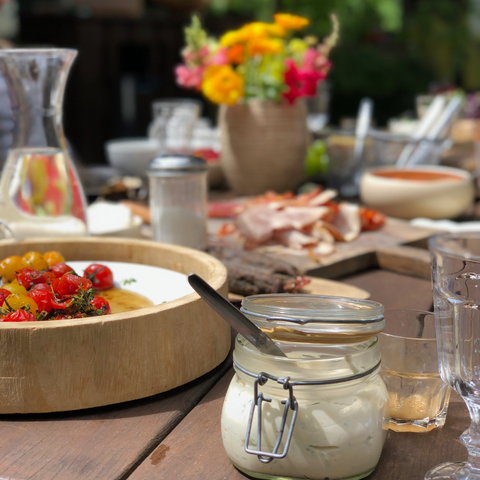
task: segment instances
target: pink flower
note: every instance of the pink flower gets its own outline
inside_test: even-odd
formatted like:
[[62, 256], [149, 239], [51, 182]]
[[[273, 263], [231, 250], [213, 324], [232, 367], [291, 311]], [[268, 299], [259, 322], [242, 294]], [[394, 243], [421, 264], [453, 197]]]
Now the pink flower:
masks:
[[180, 65], [176, 67], [175, 71], [177, 79], [177, 83], [182, 86], [188, 88], [194, 88], [200, 91], [202, 83], [204, 70], [203, 66], [196, 66], [190, 68], [184, 65]]
[[223, 47], [220, 47], [206, 63], [207, 66], [216, 65], [227, 65], [229, 62], [227, 53], [227, 49]]
[[204, 63], [206, 58], [211, 54], [207, 45], [203, 45], [200, 49], [193, 50], [188, 47], [183, 50], [182, 53], [184, 59], [187, 64], [200, 64], [200, 65]]

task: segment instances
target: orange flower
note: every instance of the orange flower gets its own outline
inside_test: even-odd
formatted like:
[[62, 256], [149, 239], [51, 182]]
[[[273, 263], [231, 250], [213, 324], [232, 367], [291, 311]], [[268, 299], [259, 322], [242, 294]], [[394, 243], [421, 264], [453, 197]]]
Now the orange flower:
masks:
[[308, 19], [299, 16], [288, 14], [283, 14], [279, 13], [274, 15], [275, 23], [280, 26], [287, 30], [299, 30], [305, 27], [310, 23]]
[[267, 38], [263, 39], [255, 39], [247, 44], [247, 49], [249, 56], [254, 56], [258, 54], [273, 54], [282, 53], [284, 50], [283, 42], [278, 39], [272, 39]]
[[244, 52], [244, 46], [239, 44], [238, 44], [229, 48], [227, 52], [227, 57], [229, 62], [235, 64], [240, 64], [244, 63], [245, 59]]
[[244, 81], [242, 77], [236, 73], [230, 65], [215, 65], [207, 68], [205, 72], [204, 80], [202, 84], [202, 91], [205, 96], [213, 102], [217, 104], [222, 104], [233, 105], [243, 96], [244, 90]]

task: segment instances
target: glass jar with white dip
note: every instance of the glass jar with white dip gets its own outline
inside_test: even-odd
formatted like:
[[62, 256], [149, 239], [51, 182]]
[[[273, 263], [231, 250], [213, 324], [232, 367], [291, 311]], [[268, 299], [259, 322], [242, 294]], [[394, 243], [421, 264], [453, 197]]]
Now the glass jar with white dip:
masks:
[[262, 353], [240, 335], [236, 337], [234, 355], [235, 375], [228, 389], [222, 412], [222, 436], [226, 453], [237, 468], [253, 477], [267, 479], [357, 480], [368, 476], [378, 463], [387, 433], [388, 405], [387, 390], [380, 376], [380, 352], [376, 335], [384, 328], [383, 305], [372, 301], [310, 295], [279, 294], [246, 297], [242, 303], [242, 311], [274, 341], [288, 357], [279, 357]]

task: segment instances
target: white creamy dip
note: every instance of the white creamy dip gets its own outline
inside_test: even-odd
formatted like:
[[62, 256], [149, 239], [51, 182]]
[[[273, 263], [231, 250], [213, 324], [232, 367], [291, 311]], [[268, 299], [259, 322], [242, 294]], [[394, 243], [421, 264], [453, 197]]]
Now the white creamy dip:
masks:
[[[368, 475], [378, 463], [386, 436], [385, 418], [388, 417], [387, 390], [376, 369], [372, 374], [353, 381], [328, 385], [295, 386], [292, 391], [298, 403], [298, 414], [288, 454], [282, 459], [275, 459], [269, 463], [261, 463], [256, 455], [245, 453], [244, 446], [248, 419], [253, 399], [253, 378], [237, 370], [226, 395], [222, 413], [222, 434], [225, 450], [233, 464], [250, 474], [272, 475], [272, 477], [324, 480], [359, 479]], [[270, 379], [266, 384], [258, 389], [267, 397], [272, 399], [272, 403], [262, 402], [262, 451], [272, 451], [276, 441], [284, 409], [280, 402], [288, 397], [288, 390]], [[304, 373], [309, 370], [308, 361], [303, 354], [300, 359], [289, 359], [286, 374], [295, 382], [295, 369], [299, 369], [300, 380], [307, 380]], [[351, 367], [350, 376], [365, 370], [365, 357], [356, 362], [355, 355], [345, 355], [340, 377], [345, 377], [345, 365]], [[324, 363], [326, 368], [334, 366], [327, 360], [316, 360], [314, 355], [309, 380], [321, 379], [325, 374], [317, 363]], [[257, 451], [257, 412], [254, 413], [249, 447]], [[292, 415], [290, 411], [279, 453], [283, 451]], [[270, 372], [267, 365], [260, 366], [256, 373], [265, 371], [276, 376], [278, 372]], [[248, 371], [253, 367], [250, 357]], [[237, 340], [236, 353], [241, 348]], [[243, 359], [237, 354], [237, 362]]]

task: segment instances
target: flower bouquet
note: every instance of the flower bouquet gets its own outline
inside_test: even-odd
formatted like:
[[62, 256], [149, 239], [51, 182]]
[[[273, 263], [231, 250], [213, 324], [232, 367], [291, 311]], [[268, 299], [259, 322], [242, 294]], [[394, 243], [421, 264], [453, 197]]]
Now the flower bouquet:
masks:
[[222, 165], [230, 186], [239, 194], [258, 194], [270, 189], [281, 191], [298, 186], [302, 176], [302, 168], [308, 146], [308, 134], [306, 126], [306, 107], [298, 98], [316, 95], [318, 83], [325, 79], [330, 68], [329, 53], [338, 40], [339, 27], [336, 17], [332, 16], [333, 32], [321, 42], [313, 36], [298, 38], [293, 34], [309, 25], [308, 19], [293, 15], [280, 13], [275, 15], [273, 23], [254, 22], [223, 35], [218, 41], [207, 36], [197, 17], [193, 17], [191, 25], [185, 29], [186, 46], [182, 53], [184, 63], [176, 68], [177, 82], [182, 86], [200, 91], [212, 102], [221, 105], [219, 115], [222, 149]]

